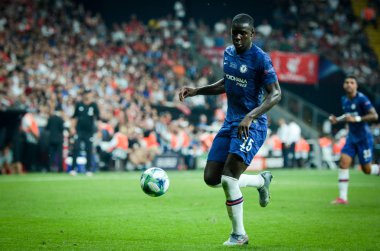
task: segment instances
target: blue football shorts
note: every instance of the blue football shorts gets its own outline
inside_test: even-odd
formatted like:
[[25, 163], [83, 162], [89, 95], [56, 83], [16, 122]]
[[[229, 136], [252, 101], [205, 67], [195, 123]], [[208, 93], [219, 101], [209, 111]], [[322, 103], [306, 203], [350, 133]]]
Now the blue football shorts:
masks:
[[239, 139], [237, 135], [237, 126], [229, 126], [224, 125], [219, 131], [214, 140], [208, 155], [208, 161], [225, 162], [229, 153], [235, 154], [241, 157], [246, 165], [248, 166], [265, 141], [267, 133], [266, 130], [262, 130], [250, 129], [248, 138], [244, 140], [245, 139]]
[[349, 155], [353, 159], [357, 153], [359, 160], [360, 165], [361, 164], [365, 164], [370, 163], [372, 162], [373, 154], [372, 156], [373, 150], [373, 139], [372, 135], [368, 135], [368, 137], [364, 138], [358, 142], [353, 142], [351, 138], [349, 137], [348, 136], [345, 144], [341, 152], [343, 154]]

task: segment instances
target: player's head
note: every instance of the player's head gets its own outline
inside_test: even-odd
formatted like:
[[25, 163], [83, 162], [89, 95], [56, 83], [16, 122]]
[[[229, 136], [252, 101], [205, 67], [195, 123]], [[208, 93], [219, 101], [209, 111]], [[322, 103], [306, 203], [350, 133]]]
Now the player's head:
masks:
[[348, 75], [345, 79], [344, 81], [343, 88], [345, 91], [347, 95], [351, 96], [355, 96], [357, 91], [358, 85], [357, 86], [357, 81], [356, 77], [352, 75]]
[[84, 91], [83, 89], [83, 102], [88, 103], [91, 101], [92, 93], [91, 89], [87, 89], [87, 87]]
[[235, 48], [238, 53], [241, 53], [247, 50], [251, 47], [254, 34], [254, 20], [251, 16], [247, 14], [242, 13], [235, 16], [232, 21], [231, 34], [232, 41]]

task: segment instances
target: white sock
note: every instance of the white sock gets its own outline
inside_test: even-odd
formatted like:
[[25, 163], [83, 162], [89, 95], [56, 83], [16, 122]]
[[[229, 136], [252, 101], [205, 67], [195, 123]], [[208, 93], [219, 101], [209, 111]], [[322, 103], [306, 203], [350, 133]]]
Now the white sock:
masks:
[[222, 175], [222, 184], [226, 197], [226, 205], [228, 214], [230, 219], [232, 223], [232, 233], [240, 235], [245, 235], [246, 233], [244, 228], [243, 219], [243, 197], [239, 187], [239, 181], [236, 179], [228, 176]]
[[[251, 175], [241, 174], [240, 179], [239, 177], [238, 183], [240, 188], [250, 187], [261, 188], [264, 184], [265, 180], [264, 179], [261, 175]], [[220, 183], [216, 185], [208, 185], [213, 188], [218, 188], [222, 186], [222, 184]]]
[[348, 199], [348, 193], [349, 175], [349, 169], [339, 169], [338, 172], [338, 182], [339, 194], [339, 198], [346, 200]]
[[371, 175], [375, 175], [379, 176], [380, 174], [380, 169], [379, 165], [375, 164], [374, 164], [372, 165], [371, 166], [371, 171], [370, 173]]
[[246, 187], [250, 187], [261, 188], [264, 184], [265, 180], [264, 179], [261, 175], [251, 175], [241, 174], [241, 175], [238, 182], [239, 182], [239, 187], [243, 188]]

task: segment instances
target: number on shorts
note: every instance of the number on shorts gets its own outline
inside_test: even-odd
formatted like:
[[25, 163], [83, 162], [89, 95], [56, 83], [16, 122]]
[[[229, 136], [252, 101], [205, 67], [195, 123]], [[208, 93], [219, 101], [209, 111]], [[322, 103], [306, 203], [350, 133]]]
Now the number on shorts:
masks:
[[371, 154], [371, 149], [366, 149], [364, 150], [363, 151], [363, 155], [364, 159], [366, 159], [371, 158], [372, 152]]
[[244, 143], [240, 145], [240, 151], [244, 152], [248, 152], [252, 149], [253, 143], [253, 139], [247, 138], [249, 139], [247, 139], [243, 142]]

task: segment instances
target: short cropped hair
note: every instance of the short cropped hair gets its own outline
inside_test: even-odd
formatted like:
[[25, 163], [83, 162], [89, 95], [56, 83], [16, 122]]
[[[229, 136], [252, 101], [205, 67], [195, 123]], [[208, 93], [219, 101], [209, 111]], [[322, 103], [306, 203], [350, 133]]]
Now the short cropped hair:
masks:
[[356, 76], [351, 74], [352, 75], [348, 75], [344, 78], [346, 79], [349, 78], [354, 79], [357, 83], [357, 77]]
[[243, 13], [237, 15], [233, 18], [232, 23], [248, 23], [253, 29], [254, 25], [254, 20], [250, 15]]

